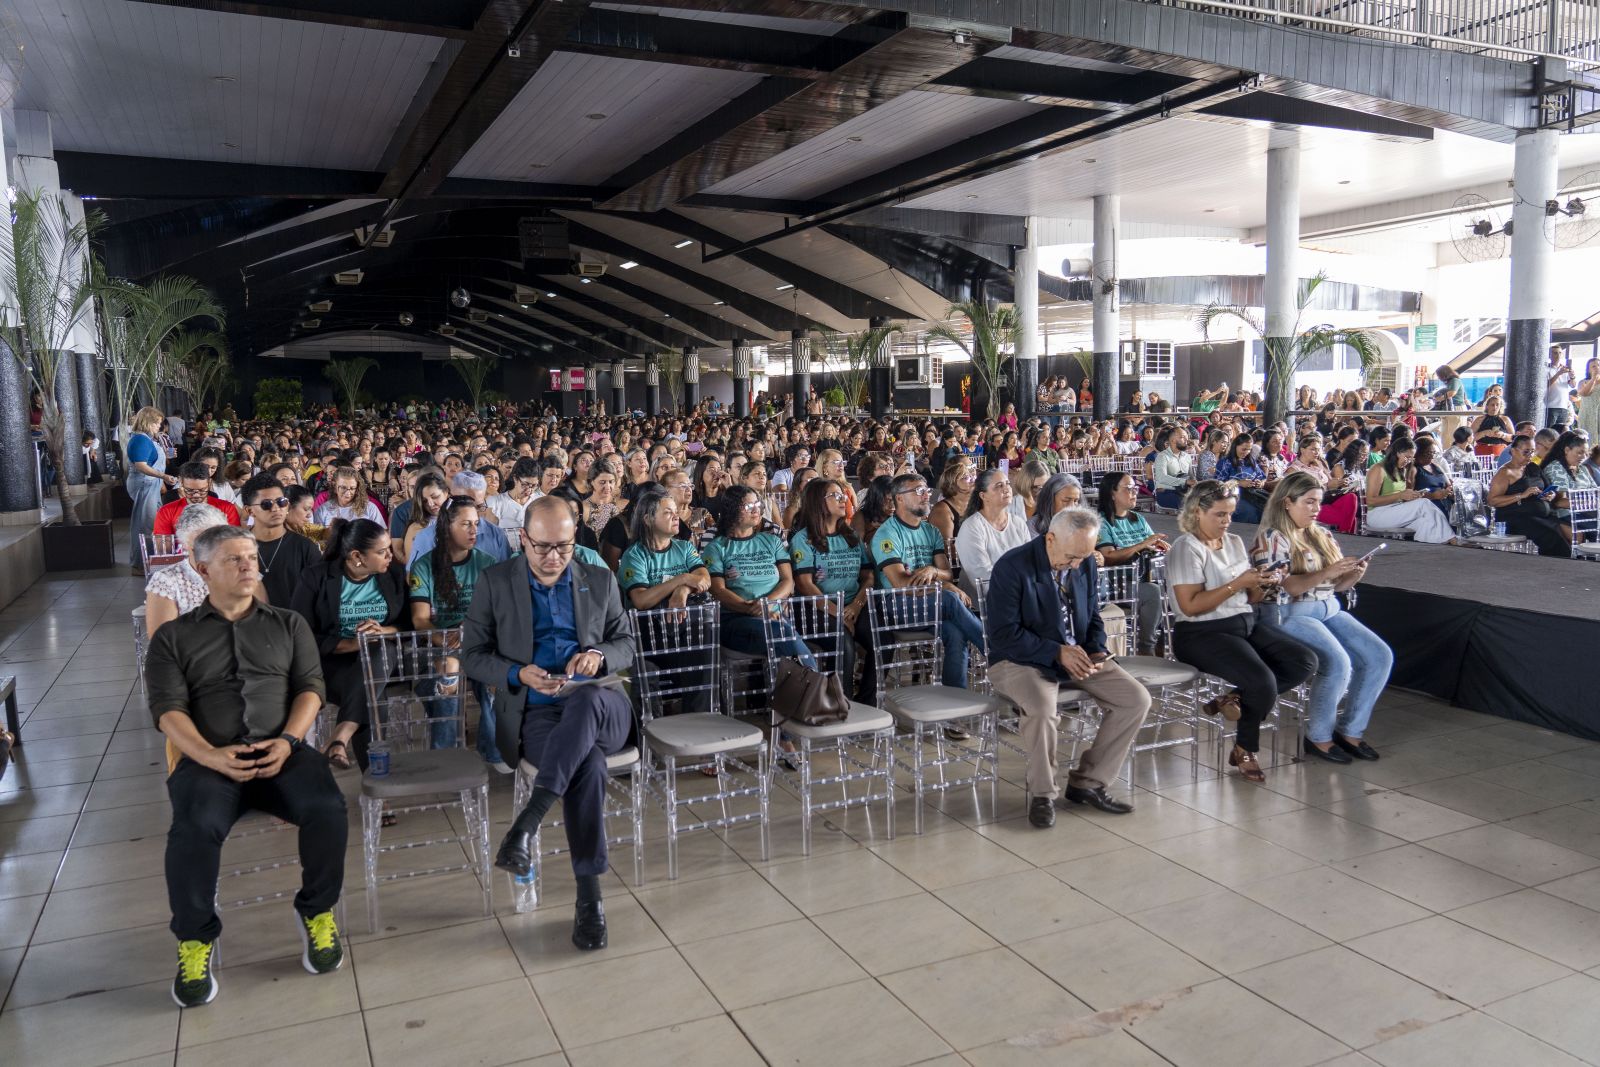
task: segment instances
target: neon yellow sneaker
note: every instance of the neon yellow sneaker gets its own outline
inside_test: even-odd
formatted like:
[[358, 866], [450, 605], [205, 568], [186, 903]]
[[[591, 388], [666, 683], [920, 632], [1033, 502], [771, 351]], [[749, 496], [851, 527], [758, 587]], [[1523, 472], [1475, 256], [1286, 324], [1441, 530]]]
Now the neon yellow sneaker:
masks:
[[342, 965], [343, 955], [341, 940], [334, 913], [330, 910], [308, 918], [296, 913], [303, 943], [302, 963], [306, 970], [313, 974], [324, 974], [337, 970]]
[[172, 989], [172, 998], [181, 1008], [192, 1008], [210, 1003], [217, 996], [218, 986], [213, 970], [216, 960], [216, 942], [185, 940], [178, 945], [179, 968]]

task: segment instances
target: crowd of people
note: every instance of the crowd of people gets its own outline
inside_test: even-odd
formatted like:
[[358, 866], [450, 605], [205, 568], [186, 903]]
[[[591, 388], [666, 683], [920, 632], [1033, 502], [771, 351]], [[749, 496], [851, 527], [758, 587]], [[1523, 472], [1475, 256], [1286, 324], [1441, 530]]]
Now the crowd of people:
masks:
[[[307, 970], [325, 974], [343, 958], [332, 906], [342, 887], [343, 801], [332, 772], [368, 765], [372, 726], [358, 651], [365, 635], [461, 630], [447, 651], [475, 693], [477, 754], [502, 774], [529, 759], [538, 769], [531, 800], [499, 847], [498, 865], [525, 874], [538, 821], [561, 799], [579, 888], [573, 942], [588, 950], [607, 943], [598, 879], [605, 870], [603, 759], [629, 743], [635, 716], [626, 695], [610, 686], [570, 687], [632, 666], [631, 610], [714, 604], [725, 648], [816, 667], [815, 649], [763, 613], [789, 596], [840, 595], [846, 647], [834, 663], [855, 701], [879, 701], [867, 607], [869, 589], [938, 588], [942, 685], [968, 687], [976, 668], [1019, 714], [1032, 825], [1051, 827], [1058, 800], [1122, 815], [1132, 804], [1108, 791], [1152, 705], [1149, 693], [1121, 663], [1165, 654], [1218, 681], [1206, 708], [1234, 737], [1227, 763], [1246, 781], [1264, 782], [1259, 732], [1284, 693], [1308, 684], [1305, 756], [1337, 764], [1379, 758], [1364, 736], [1393, 660], [1388, 647], [1340, 604], [1368, 567], [1344, 555], [1329, 531], [1355, 531], [1363, 505], [1369, 524], [1410, 528], [1419, 541], [1450, 542], [1450, 481], [1477, 475], [1484, 454], [1502, 463], [1486, 494], [1507, 525], [1555, 556], [1568, 491], [1595, 486], [1600, 454], [1582, 428], [1510, 426], [1491, 401], [1471, 424], [1430, 430], [1413, 403], [1350, 395], [1363, 414], [1325, 412], [1299, 426], [1264, 425], [1246, 400], [1217, 389], [1185, 412], [1142, 410], [1103, 423], [1073, 414], [1084, 398], [1053, 378], [1039, 388], [1047, 402], [1030, 421], [877, 421], [808, 413], [805, 418], [563, 416], [534, 404], [475, 413], [456, 403], [352, 413], [323, 410], [277, 425], [206, 413], [181, 428], [150, 407], [135, 414], [124, 454], [134, 513], [130, 563], [140, 572], [152, 535], [174, 534], [185, 558], [147, 576], [148, 690], [152, 717], [171, 742], [173, 821], [167, 868], [180, 964], [172, 995], [189, 1007], [216, 995], [214, 885], [222, 840], [243, 810], [263, 809], [301, 826], [305, 885], [297, 898]], [[1103, 710], [1094, 743], [1059, 783], [1055, 720], [1064, 688]], [[1101, 568], [1138, 568], [1126, 657], [1112, 657], [1100, 600]], [[304, 741], [323, 703], [337, 706], [336, 723], [315, 749]], [[465, 689], [431, 690], [429, 707], [461, 708]], [[1158, 534], [1144, 512], [1175, 511], [1178, 534]], [[438, 748], [458, 743], [453, 716], [430, 735]], [[1249, 544], [1233, 529], [1237, 521], [1256, 525]]]

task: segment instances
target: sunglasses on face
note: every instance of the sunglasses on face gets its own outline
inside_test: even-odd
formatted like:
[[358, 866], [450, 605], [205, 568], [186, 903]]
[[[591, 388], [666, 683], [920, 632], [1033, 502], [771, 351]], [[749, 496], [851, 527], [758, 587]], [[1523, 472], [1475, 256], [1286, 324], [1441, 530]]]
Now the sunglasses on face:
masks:
[[281, 497], [280, 498], [260, 500], [256, 502], [255, 506], [265, 510], [282, 509], [286, 509], [291, 506], [291, 502], [287, 498]]

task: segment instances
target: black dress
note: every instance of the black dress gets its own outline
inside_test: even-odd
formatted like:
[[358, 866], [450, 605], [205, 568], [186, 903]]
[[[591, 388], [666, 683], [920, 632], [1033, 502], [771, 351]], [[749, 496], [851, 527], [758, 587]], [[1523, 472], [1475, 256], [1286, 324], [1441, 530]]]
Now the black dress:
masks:
[[[1570, 542], [1561, 530], [1559, 521], [1552, 513], [1548, 502], [1538, 497], [1531, 497], [1495, 510], [1496, 519], [1506, 524], [1507, 532], [1528, 537], [1536, 546], [1540, 555], [1561, 558], [1571, 558]], [[1531, 472], [1531, 465], [1521, 477], [1511, 483], [1507, 491], [1510, 496], [1525, 492], [1530, 488], [1542, 487], [1542, 483]]]

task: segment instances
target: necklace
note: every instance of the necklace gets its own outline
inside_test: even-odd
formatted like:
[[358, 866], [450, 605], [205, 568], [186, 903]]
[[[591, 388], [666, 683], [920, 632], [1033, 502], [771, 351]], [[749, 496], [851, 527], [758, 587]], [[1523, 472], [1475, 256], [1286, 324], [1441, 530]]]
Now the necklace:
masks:
[[264, 576], [269, 573], [277, 555], [281, 552], [283, 542], [287, 538], [280, 536], [276, 542], [276, 547], [271, 558], [264, 563], [261, 569], [261, 574]]

